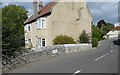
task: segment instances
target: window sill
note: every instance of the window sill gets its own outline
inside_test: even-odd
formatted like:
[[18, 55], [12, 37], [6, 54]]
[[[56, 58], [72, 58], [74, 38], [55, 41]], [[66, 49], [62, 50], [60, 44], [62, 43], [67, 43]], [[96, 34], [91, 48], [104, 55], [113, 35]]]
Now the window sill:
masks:
[[23, 33], [27, 33], [32, 31], [26, 31]]
[[37, 28], [37, 30], [46, 30], [46, 28]]

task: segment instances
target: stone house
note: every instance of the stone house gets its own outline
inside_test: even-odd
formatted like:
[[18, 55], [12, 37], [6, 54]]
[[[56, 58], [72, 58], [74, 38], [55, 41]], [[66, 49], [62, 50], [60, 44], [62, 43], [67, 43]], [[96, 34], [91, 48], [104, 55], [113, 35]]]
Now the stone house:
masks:
[[83, 30], [85, 30], [90, 37], [91, 37], [91, 27], [92, 17], [88, 8], [86, 2], [59, 2], [62, 0], [58, 0], [60, 1], [50, 2], [44, 6], [43, 7], [42, 2], [34, 1], [33, 4], [33, 15], [30, 17], [24, 22], [25, 26], [25, 39], [26, 47], [28, 47], [28, 45], [32, 45], [32, 47], [36, 47], [49, 46], [53, 45], [53, 40], [56, 36], [61, 34], [64, 35], [70, 36], [76, 41]]

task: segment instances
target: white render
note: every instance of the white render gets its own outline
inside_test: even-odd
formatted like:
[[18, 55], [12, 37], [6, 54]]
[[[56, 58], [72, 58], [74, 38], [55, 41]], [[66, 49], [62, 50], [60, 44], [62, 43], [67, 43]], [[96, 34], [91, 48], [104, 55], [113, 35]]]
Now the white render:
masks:
[[108, 38], [118, 38], [118, 35], [120, 32], [119, 30], [115, 30], [113, 31], [109, 31], [107, 34]]
[[120, 23], [115, 23], [114, 25], [115, 27], [120, 26]]

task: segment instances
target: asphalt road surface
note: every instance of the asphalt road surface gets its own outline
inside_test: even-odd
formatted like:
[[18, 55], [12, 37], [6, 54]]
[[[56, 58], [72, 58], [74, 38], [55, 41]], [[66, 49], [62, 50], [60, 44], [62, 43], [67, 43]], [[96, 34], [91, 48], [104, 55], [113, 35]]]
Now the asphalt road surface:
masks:
[[43, 60], [41, 60], [31, 63], [21, 66], [11, 70], [4, 72], [7, 73], [71, 73], [75, 74], [80, 73], [118, 73], [118, 46], [120, 45], [116, 45], [116, 41], [114, 41], [118, 39], [109, 39], [107, 40], [103, 40], [96, 49], [89, 50], [87, 51], [74, 53], [68, 54], [63, 54], [58, 56]]

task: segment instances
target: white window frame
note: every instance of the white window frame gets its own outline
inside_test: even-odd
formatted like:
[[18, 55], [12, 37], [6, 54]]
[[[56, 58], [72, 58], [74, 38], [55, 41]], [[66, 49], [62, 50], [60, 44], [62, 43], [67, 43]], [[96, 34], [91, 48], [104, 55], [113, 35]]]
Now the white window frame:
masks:
[[[25, 28], [26, 33], [27, 32], [32, 31], [32, 27], [31, 24], [27, 24]], [[29, 27], [30, 25], [30, 29], [29, 31]]]
[[41, 28], [40, 23], [40, 19], [41, 18], [37, 19], [37, 26], [36, 24], [37, 27], [35, 28], [40, 29]]
[[[37, 19], [37, 29], [46, 29], [46, 22], [46, 18], [41, 18]], [[43, 21], [41, 20], [44, 20], [45, 22], [43, 26]]]
[[47, 39], [43, 38], [41, 39], [42, 43], [41, 41], [42, 44], [41, 44], [43, 47], [43, 39], [44, 39], [45, 45], [44, 46], [46, 46], [46, 40]]
[[[28, 44], [32, 43], [32, 39], [29, 39], [28, 40]], [[29, 41], [30, 40], [30, 43]]]
[[[29, 38], [29, 39], [27, 39], [25, 38], [25, 44], [29, 44], [32, 43], [32, 39]], [[29, 39], [30, 39], [31, 41], [29, 42]]]
[[24, 26], [24, 31], [27, 32], [27, 25]]
[[[43, 47], [43, 39], [45, 39], [45, 47], [46, 45], [46, 39], [44, 38], [37, 38], [37, 46], [39, 47]], [[39, 41], [39, 39], [40, 39], [40, 40]]]
[[[42, 29], [46, 28], [46, 18], [41, 18], [41, 27]], [[45, 23], [44, 24], [43, 26], [43, 21], [42, 21], [43, 19]]]
[[32, 26], [28, 25], [28, 31], [31, 31], [31, 27]]
[[40, 47], [41, 47], [41, 38], [37, 38], [37, 46]]
[[26, 38], [25, 40], [25, 44], [28, 44], [28, 40]]

